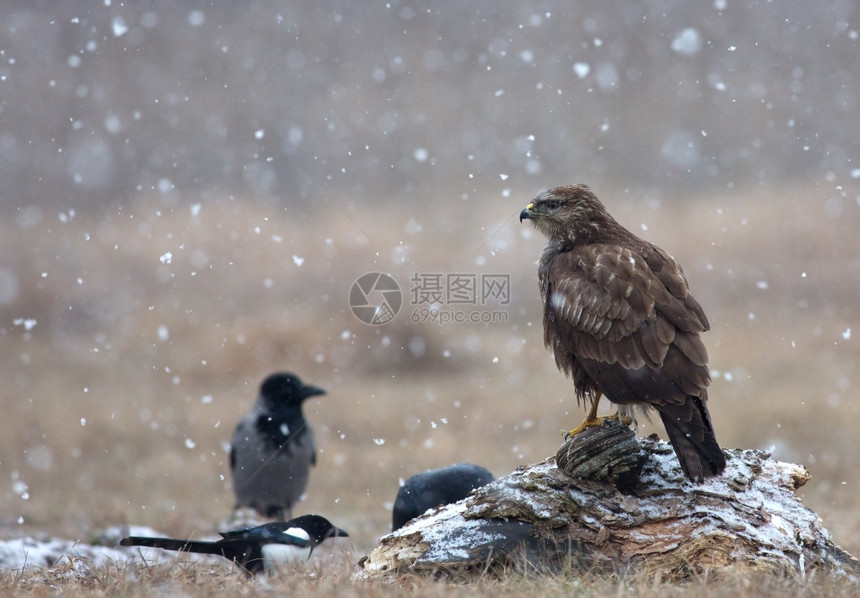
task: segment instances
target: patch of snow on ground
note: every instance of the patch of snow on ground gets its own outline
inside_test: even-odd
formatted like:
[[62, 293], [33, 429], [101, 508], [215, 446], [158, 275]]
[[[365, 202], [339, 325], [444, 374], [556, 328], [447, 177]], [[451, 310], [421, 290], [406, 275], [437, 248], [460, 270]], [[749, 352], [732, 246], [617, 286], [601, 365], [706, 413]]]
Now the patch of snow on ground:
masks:
[[120, 564], [169, 562], [178, 558], [228, 563], [221, 557], [183, 553], [145, 547], [122, 547], [118, 545], [121, 538], [127, 535], [164, 537], [165, 535], [151, 528], [140, 526], [115, 526], [103, 531], [95, 544], [89, 544], [78, 540], [58, 538], [38, 538], [30, 536], [0, 541], [0, 570], [17, 570], [49, 568], [70, 561], [75, 562], [83, 558], [90, 566], [101, 567], [109, 563]]
[[0, 570], [23, 570], [29, 568], [48, 568], [60, 563], [65, 559], [73, 560], [84, 557], [96, 566], [102, 566], [111, 561], [124, 561], [128, 560], [127, 554], [122, 550], [105, 546], [94, 546], [77, 542], [73, 540], [60, 539], [39, 540], [30, 536], [11, 540], [0, 541]]

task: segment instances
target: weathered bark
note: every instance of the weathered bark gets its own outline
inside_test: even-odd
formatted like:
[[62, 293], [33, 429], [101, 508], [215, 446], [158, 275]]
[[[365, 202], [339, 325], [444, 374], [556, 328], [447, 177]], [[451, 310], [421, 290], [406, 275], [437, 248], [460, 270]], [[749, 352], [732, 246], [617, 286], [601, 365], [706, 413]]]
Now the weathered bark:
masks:
[[[826, 574], [847, 575], [860, 580], [860, 562], [834, 544], [818, 516], [803, 505], [794, 492], [811, 478], [805, 467], [773, 460], [766, 452], [751, 450], [726, 450], [728, 465], [723, 475], [695, 485], [684, 478], [670, 445], [650, 438], [630, 441], [619, 423], [614, 430], [595, 428], [567, 441], [559, 451], [559, 459], [577, 478], [558, 469], [555, 458], [518, 470], [478, 490], [459, 503], [438, 508], [379, 540], [377, 548], [359, 563], [370, 578], [417, 572], [463, 576], [527, 564], [530, 568], [549, 571], [567, 567], [616, 573], [641, 572], [679, 579], [706, 570], [716, 574], [725, 569], [805, 575], [814, 569]], [[617, 449], [618, 445], [635, 457], [625, 458]], [[606, 442], [615, 435], [617, 443]]]

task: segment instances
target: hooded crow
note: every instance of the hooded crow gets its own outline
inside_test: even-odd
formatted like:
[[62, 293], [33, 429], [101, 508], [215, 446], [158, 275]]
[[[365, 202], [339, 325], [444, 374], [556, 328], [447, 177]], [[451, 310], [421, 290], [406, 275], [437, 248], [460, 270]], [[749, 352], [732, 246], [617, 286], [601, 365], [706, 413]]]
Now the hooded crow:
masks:
[[230, 462], [237, 508], [252, 507], [262, 516], [283, 520], [292, 516], [292, 507], [301, 499], [307, 485], [310, 466], [315, 464], [315, 448], [313, 434], [302, 412], [302, 404], [307, 398], [326, 393], [323, 389], [302, 383], [298, 377], [290, 373], [274, 373], [261, 384], [259, 396], [252, 410], [238, 424], [232, 439]]
[[494, 481], [494, 476], [485, 468], [474, 464], [458, 463], [442, 468], [423, 472], [410, 477], [399, 490], [393, 508], [392, 531], [397, 530], [410, 520], [421, 515], [431, 508], [456, 502], [466, 497], [473, 490]]
[[260, 526], [244, 528], [222, 533], [222, 539], [215, 541], [203, 541], [167, 538], [134, 536], [123, 538], [120, 542], [120, 546], [141, 546], [204, 554], [220, 555], [234, 562], [250, 575], [273, 570], [277, 565], [296, 560], [307, 560], [315, 547], [329, 537], [348, 537], [348, 533], [341, 529], [335, 527], [326, 519], [318, 515], [304, 515], [287, 521], [271, 522]]

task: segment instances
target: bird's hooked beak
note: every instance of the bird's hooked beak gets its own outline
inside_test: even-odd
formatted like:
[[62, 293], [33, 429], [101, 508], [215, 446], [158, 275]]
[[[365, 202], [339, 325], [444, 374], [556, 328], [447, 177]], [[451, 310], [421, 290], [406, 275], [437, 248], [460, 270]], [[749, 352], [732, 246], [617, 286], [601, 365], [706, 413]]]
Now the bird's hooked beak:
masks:
[[531, 202], [520, 212], [519, 219], [521, 223], [525, 219], [530, 219], [534, 220], [536, 218], [536, 214], [534, 210], [535, 205], [534, 202]]

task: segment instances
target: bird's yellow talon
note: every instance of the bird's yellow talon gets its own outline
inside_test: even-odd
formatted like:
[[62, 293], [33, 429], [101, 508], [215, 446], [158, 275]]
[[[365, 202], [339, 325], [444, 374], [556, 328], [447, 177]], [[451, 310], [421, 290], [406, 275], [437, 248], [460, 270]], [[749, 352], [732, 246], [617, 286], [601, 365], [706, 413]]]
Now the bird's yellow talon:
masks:
[[594, 417], [588, 417], [577, 427], [567, 433], [566, 438], [571, 438], [587, 429], [586, 428], [603, 426], [606, 421], [619, 421], [625, 425], [630, 426], [633, 422], [632, 418], [626, 415], [621, 415], [616, 413], [608, 416]]
[[617, 413], [607, 416], [601, 419], [612, 421], [618, 421], [628, 426], [633, 423], [633, 419], [626, 415], [622, 415], [616, 412]]
[[587, 429], [587, 428], [601, 426], [603, 418], [586, 418], [581, 424], [567, 433], [566, 438], [571, 438]]

